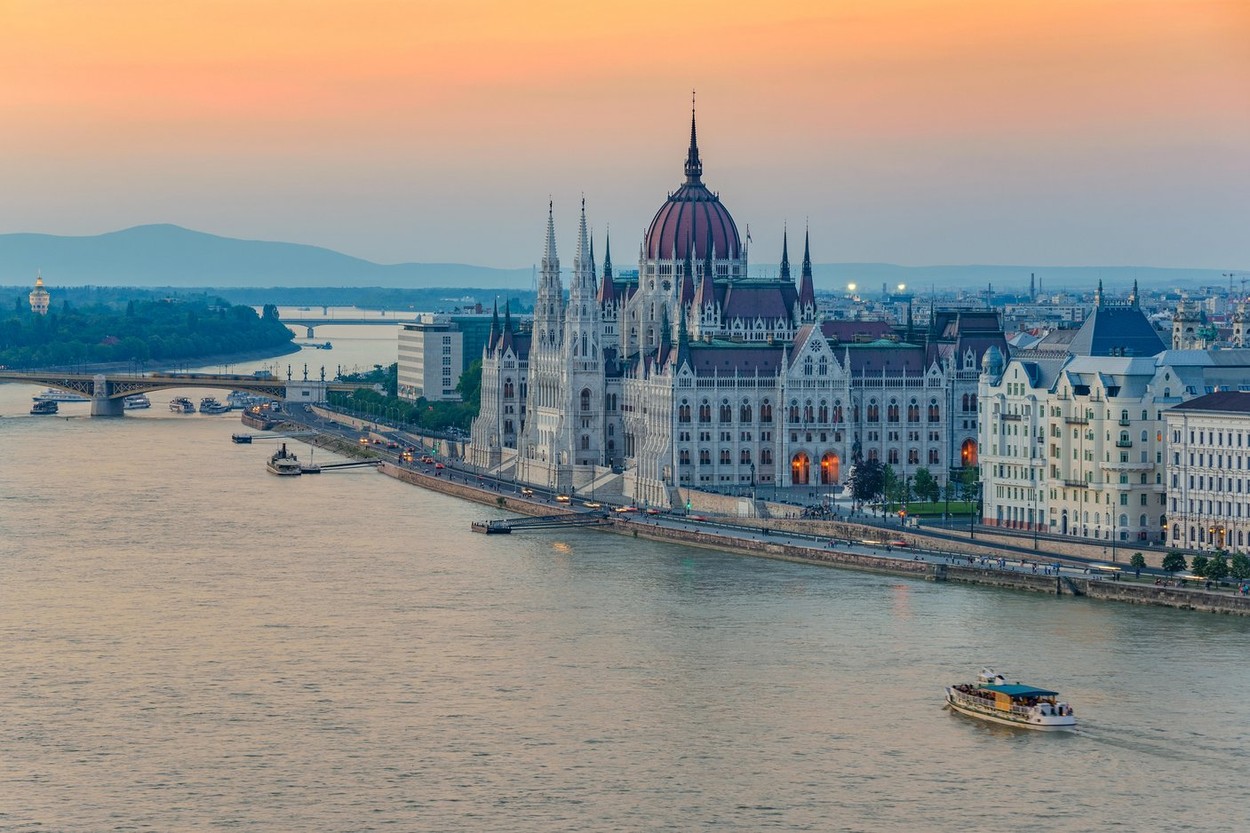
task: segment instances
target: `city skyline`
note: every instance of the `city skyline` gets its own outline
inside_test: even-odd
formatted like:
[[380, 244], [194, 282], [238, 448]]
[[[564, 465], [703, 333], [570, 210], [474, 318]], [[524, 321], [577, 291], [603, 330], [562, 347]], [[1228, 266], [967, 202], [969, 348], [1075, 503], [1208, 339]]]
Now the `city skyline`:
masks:
[[534, 7], [494, 1], [430, 9], [403, 3], [192, 3], [170, 8], [134, 0], [104, 5], [81, 2], [7, 4], [0, 33], [0, 63], [7, 88], [0, 111], [12, 126], [3, 139], [10, 195], [0, 214], [0, 232], [95, 234], [146, 223], [174, 223], [220, 235], [311, 243], [379, 262], [458, 262], [521, 268], [539, 260], [547, 199], [554, 199], [560, 248], [568, 252], [581, 194], [598, 239], [611, 227], [616, 262], [628, 264], [662, 195], [680, 185], [692, 88], [696, 89], [705, 180], [751, 232], [753, 264], [777, 260], [783, 227], [812, 226], [813, 256], [820, 262], [1080, 264], [1240, 269], [1250, 266], [1250, 246], [1240, 228], [1250, 209], [1250, 109], [1243, 92], [1250, 87], [1250, 9], [1234, 2], [981, 2], [788, 3], [769, 9], [732, 9], [701, 2], [674, 7], [648, 0], [593, 10], [561, 2]]

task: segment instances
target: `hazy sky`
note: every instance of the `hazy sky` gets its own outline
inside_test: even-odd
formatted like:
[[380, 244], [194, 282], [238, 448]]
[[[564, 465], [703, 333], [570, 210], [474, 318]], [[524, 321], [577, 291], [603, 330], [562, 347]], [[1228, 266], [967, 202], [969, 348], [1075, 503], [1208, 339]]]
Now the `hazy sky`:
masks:
[[810, 222], [816, 261], [1184, 266], [1250, 270], [1250, 0], [817, 0], [813, 2], [450, 0], [0, 0], [0, 231], [90, 234], [164, 221], [223, 235], [313, 243], [385, 263], [411, 259], [525, 267], [541, 257], [547, 198], [554, 198], [561, 255], [570, 265], [580, 194], [599, 238], [610, 225], [616, 264], [635, 262], [641, 234], [664, 198], [682, 179], [692, 89], [696, 89], [705, 180], [753, 237], [752, 264], [776, 261], [784, 221], [797, 235]]

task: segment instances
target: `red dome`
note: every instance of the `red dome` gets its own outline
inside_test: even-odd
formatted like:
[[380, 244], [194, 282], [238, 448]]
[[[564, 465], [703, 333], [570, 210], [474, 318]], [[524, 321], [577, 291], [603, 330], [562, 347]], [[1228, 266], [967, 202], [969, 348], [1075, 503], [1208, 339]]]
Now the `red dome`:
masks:
[[695, 118], [692, 110], [690, 142], [685, 168], [686, 183], [670, 196], [654, 217], [646, 234], [644, 245], [644, 258], [663, 260], [669, 259], [684, 260], [689, 252], [692, 261], [701, 261], [712, 255], [718, 260], [737, 260], [741, 258], [741, 243], [735, 223], [717, 196], [708, 190], [701, 180], [702, 166], [698, 151]]
[[646, 234], [644, 247], [646, 259], [672, 259], [676, 250], [676, 260], [684, 260], [693, 242], [691, 259], [697, 262], [708, 258], [710, 242], [716, 260], [741, 259], [741, 243], [736, 226], [730, 214], [716, 195], [712, 194], [702, 183], [698, 181], [684, 185], [671, 195], [654, 217]]

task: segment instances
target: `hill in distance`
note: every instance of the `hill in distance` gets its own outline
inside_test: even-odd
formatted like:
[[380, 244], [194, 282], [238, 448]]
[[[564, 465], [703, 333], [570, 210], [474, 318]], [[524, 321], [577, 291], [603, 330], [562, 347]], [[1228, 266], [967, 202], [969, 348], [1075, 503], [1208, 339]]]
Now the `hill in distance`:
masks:
[[[532, 268], [502, 269], [461, 264], [431, 263], [380, 264], [311, 245], [227, 238], [167, 224], [145, 225], [94, 236], [65, 236], [23, 233], [0, 234], [0, 284], [27, 285], [40, 269], [50, 285], [198, 287], [346, 287], [357, 286], [411, 288], [452, 287], [523, 290], [532, 287]], [[1090, 289], [1101, 279], [1110, 291], [1126, 290], [1135, 279], [1145, 288], [1225, 283], [1220, 270], [1137, 267], [1042, 267], [1018, 265], [901, 266], [883, 263], [826, 263], [813, 266], [818, 290], [843, 289], [853, 281], [861, 294], [876, 295], [884, 284], [892, 290], [900, 283], [921, 294], [930, 287], [980, 289], [991, 283], [996, 291], [1024, 291], [1033, 272], [1047, 289]], [[775, 274], [777, 268], [767, 262], [754, 264], [753, 270]]]

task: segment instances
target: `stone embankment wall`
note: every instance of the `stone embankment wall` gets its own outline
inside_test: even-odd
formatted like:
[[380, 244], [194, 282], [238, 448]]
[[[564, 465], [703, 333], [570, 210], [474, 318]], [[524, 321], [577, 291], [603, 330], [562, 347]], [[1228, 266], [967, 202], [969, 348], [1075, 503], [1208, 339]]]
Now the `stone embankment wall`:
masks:
[[[823, 547], [782, 544], [771, 540], [764, 528], [780, 529], [788, 525], [807, 526], [815, 522], [836, 534], [829, 537], [858, 543], [866, 537], [864, 532], [881, 533], [878, 528], [831, 522], [776, 521], [754, 521], [757, 532], [729, 532], [693, 525], [687, 528], [661, 526], [641, 516], [611, 517], [599, 529], [638, 538], [676, 543], [795, 562], [842, 567], [862, 571], [1064, 596], [1084, 596], [1094, 599], [1156, 605], [1190, 610], [1250, 616], [1250, 598], [1193, 589], [1172, 588], [1089, 578], [1002, 571], [965, 564], [910, 560], [903, 558], [839, 551], [836, 540]], [[514, 513], [535, 516], [570, 514], [574, 511], [513, 495], [504, 495], [464, 482], [458, 482], [383, 462], [380, 471], [407, 483]], [[908, 539], [913, 546], [927, 547], [927, 542], [907, 532], [891, 539]], [[981, 554], [996, 556], [1002, 552], [994, 547], [974, 546]]]

